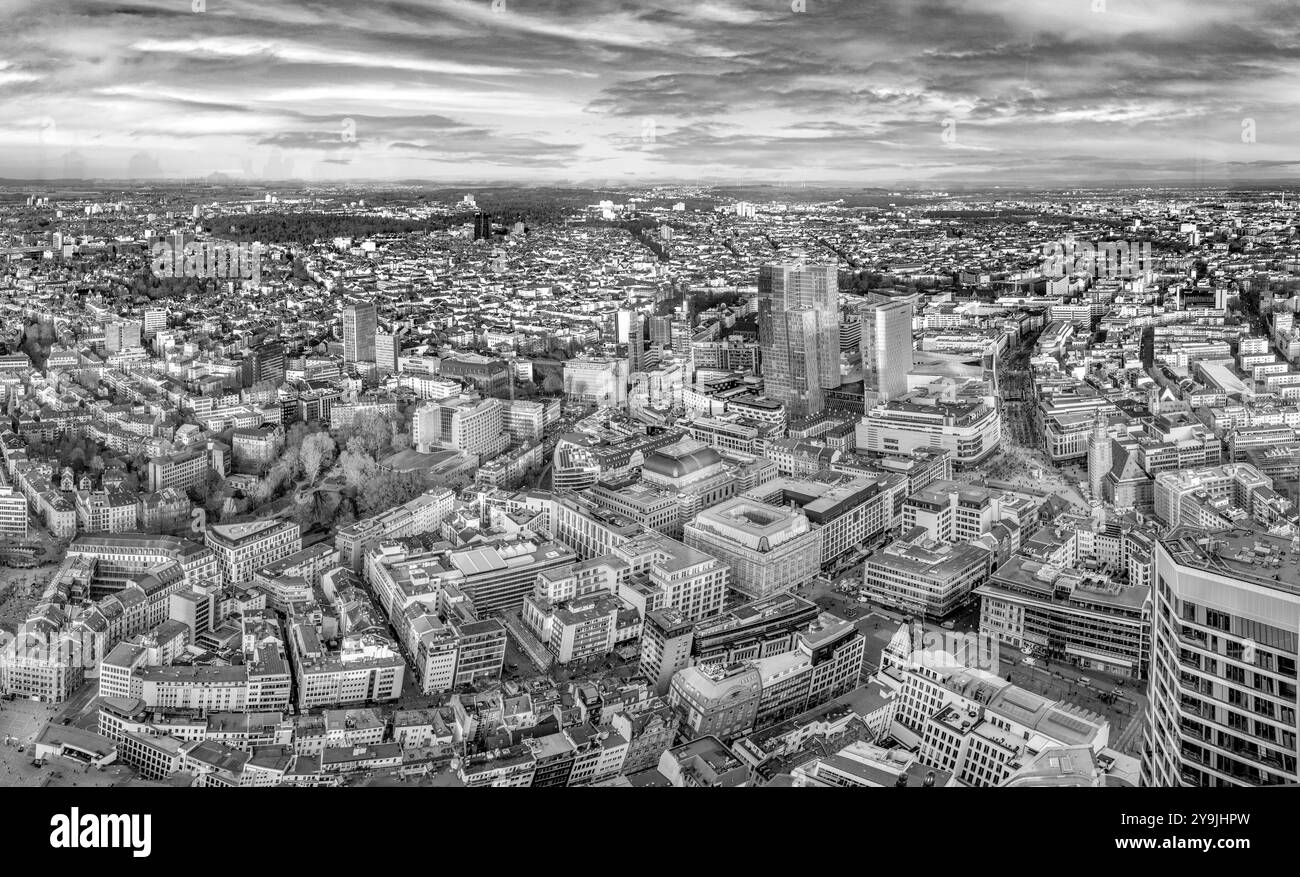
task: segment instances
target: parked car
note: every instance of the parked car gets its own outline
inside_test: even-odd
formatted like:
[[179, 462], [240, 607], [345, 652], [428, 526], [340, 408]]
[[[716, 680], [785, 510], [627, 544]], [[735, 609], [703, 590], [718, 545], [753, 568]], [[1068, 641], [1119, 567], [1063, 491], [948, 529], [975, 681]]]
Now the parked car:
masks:
[[1036, 666], [1037, 663], [1035, 659], [1031, 657], [1026, 657], [1023, 661], [1024, 664], [1028, 666]]
[[1077, 682], [1081, 685], [1091, 685], [1091, 680], [1087, 677], [1079, 677]]

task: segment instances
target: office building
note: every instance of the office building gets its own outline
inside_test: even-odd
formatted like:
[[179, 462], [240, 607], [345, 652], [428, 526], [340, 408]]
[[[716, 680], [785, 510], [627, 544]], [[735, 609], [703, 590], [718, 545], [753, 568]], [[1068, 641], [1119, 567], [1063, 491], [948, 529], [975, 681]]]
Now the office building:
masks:
[[335, 536], [335, 544], [339, 551], [341, 564], [356, 572], [362, 571], [365, 553], [382, 541], [420, 535], [436, 531], [443, 520], [451, 514], [455, 503], [455, 494], [446, 488], [434, 488], [400, 506], [389, 509], [376, 515], [339, 528]]
[[666, 695], [673, 676], [680, 670], [691, 665], [694, 622], [677, 610], [669, 608], [653, 610], [646, 615], [644, 621], [638, 673], [649, 681], [651, 689], [659, 696]]
[[422, 403], [412, 419], [412, 441], [418, 451], [426, 453], [439, 448], [453, 449], [478, 456], [481, 462], [485, 462], [506, 450], [511, 440], [504, 430], [502, 401], [494, 398], [463, 397]]
[[923, 532], [915, 537], [897, 540], [867, 558], [864, 564], [864, 590], [870, 598], [905, 611], [936, 619], [943, 619], [969, 602], [974, 588], [986, 579], [992, 554], [989, 549], [980, 543], [950, 544], [927, 538]]
[[929, 654], [921, 660], [895, 653], [893, 642], [882, 655], [883, 667], [877, 678], [895, 693], [896, 711], [890, 735], [907, 747], [918, 749], [920, 762], [931, 768], [950, 773], [961, 786], [991, 787], [1000, 785], [1032, 761], [1046, 748], [1062, 746], [1082, 746], [1100, 754], [1109, 744], [1110, 726], [1104, 717], [1072, 704], [1052, 700], [1017, 686], [987, 670], [962, 666], [951, 659]]
[[820, 479], [777, 478], [747, 491], [740, 496], [775, 506], [798, 507], [819, 532], [821, 545], [820, 563], [824, 567], [832, 565], [851, 555], [855, 558], [865, 552], [863, 545], [893, 529], [896, 523], [895, 509], [902, 498], [906, 480], [902, 475], [888, 473], [855, 477], [847, 475]]
[[390, 641], [381, 635], [370, 633], [343, 636], [338, 649], [327, 648], [322, 642], [314, 626], [296, 621], [290, 625], [289, 643], [296, 683], [297, 705], [300, 710], [349, 704], [378, 703], [397, 700], [401, 696], [406, 663]]
[[1287, 519], [1293, 514], [1291, 501], [1275, 491], [1271, 480], [1247, 463], [1230, 463], [1224, 465], [1162, 472], [1155, 477], [1155, 515], [1169, 527], [1184, 526], [1215, 530], [1256, 522], [1266, 526]]
[[1156, 544], [1149, 701], [1141, 783], [1154, 786], [1240, 786], [1295, 785], [1300, 779], [1297, 769], [1297, 632], [1300, 628], [1300, 545], [1289, 532], [1278, 537], [1265, 530], [1248, 528], [1217, 532], [1178, 528]]
[[783, 265], [765, 265], [760, 268], [757, 297], [759, 336], [765, 393], [771, 399], [784, 405], [790, 417], [801, 417], [821, 411], [825, 404], [824, 390], [840, 386], [838, 286], [836, 265], [808, 265], [796, 263]]
[[140, 347], [142, 327], [140, 323], [132, 321], [112, 321], [104, 324], [105, 340], [105, 348], [108, 353], [112, 353]]
[[960, 467], [976, 465], [997, 452], [1001, 438], [1001, 419], [998, 411], [982, 402], [946, 402], [912, 395], [905, 400], [895, 400], [869, 409], [856, 428], [856, 448], [860, 451], [889, 455], [910, 454], [918, 450], [945, 450], [951, 453], [953, 463]]
[[0, 535], [13, 539], [26, 539], [28, 532], [28, 517], [27, 504], [23, 495], [14, 491], [11, 486], [0, 486]]
[[228, 524], [215, 524], [208, 527], [205, 534], [205, 543], [216, 555], [221, 568], [223, 582], [228, 585], [242, 584], [251, 580], [255, 571], [301, 550], [302, 542], [299, 524], [293, 521], [275, 519]]
[[627, 403], [629, 370], [627, 359], [580, 357], [565, 362], [563, 370], [564, 394], [570, 401], [595, 407], [621, 407]]
[[742, 736], [754, 728], [761, 696], [762, 678], [760, 670], [754, 664], [741, 662], [728, 665], [714, 664], [685, 667], [673, 676], [669, 688], [668, 703], [678, 715], [682, 733], [691, 739], [709, 735], [716, 736], [725, 742]]
[[674, 609], [691, 622], [715, 616], [722, 611], [731, 573], [727, 563], [711, 554], [659, 533], [643, 530], [623, 540], [610, 553], [616, 561], [621, 561], [627, 565], [627, 576], [620, 579], [619, 594], [625, 604], [632, 606], [643, 619], [656, 609]]
[[364, 302], [354, 302], [346, 305], [343, 312], [344, 363], [365, 362], [375, 362], [376, 355], [377, 307], [372, 303]]
[[168, 314], [166, 308], [146, 308], [143, 312], [143, 333], [145, 337], [150, 337], [167, 328]]
[[382, 376], [396, 374], [400, 371], [399, 364], [401, 346], [401, 335], [397, 329], [390, 332], [377, 329], [375, 334], [374, 351], [374, 359], [378, 374]]
[[866, 303], [858, 308], [860, 320], [860, 350], [863, 374], [864, 392], [871, 395], [873, 402], [884, 402], [901, 397], [908, 392], [908, 375], [913, 365], [912, 324], [913, 308], [910, 301], [901, 299]]
[[1137, 679], [1145, 679], [1150, 658], [1150, 584], [1126, 584], [1100, 572], [1052, 565], [1017, 555], [995, 570], [987, 582], [974, 589], [980, 600], [980, 632], [1017, 649], [1028, 646], [1079, 667]]

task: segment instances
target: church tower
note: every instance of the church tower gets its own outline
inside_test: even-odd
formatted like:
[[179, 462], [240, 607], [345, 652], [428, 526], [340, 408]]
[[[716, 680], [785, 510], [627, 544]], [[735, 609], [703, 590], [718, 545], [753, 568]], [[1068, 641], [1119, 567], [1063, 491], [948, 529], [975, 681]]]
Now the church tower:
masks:
[[1108, 432], [1108, 419], [1099, 408], [1094, 417], [1092, 432], [1088, 444], [1088, 472], [1092, 500], [1102, 501], [1102, 487], [1105, 474], [1110, 470], [1112, 463], [1111, 441]]

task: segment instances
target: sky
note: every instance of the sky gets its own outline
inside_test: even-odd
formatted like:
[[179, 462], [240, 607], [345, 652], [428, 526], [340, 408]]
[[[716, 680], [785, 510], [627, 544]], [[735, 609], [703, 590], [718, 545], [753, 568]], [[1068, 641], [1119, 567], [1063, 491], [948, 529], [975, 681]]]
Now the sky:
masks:
[[1300, 175], [1300, 15], [1291, 0], [493, 0], [0, 0], [0, 178], [191, 179], [217, 173], [243, 179], [656, 183], [677, 182], [950, 186], [989, 183], [1055, 185], [1292, 180]]

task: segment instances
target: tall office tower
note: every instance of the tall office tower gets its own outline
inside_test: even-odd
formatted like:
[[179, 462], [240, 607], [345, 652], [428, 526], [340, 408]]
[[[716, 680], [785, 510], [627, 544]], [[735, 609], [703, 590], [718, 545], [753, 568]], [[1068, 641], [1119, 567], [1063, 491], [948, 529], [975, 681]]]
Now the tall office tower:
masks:
[[657, 345], [667, 349], [673, 349], [672, 329], [673, 321], [672, 317], [666, 316], [656, 316], [650, 318], [650, 342], [652, 346]]
[[159, 331], [167, 328], [168, 313], [165, 308], [146, 308], [143, 313], [143, 328], [145, 337], [152, 337]]
[[643, 327], [645, 319], [640, 311], [631, 311], [629, 317], [626, 340], [628, 345], [629, 353], [628, 357], [629, 373], [641, 371], [645, 365], [644, 356], [645, 350], [644, 331]]
[[672, 321], [670, 330], [671, 342], [671, 348], [680, 355], [689, 349], [693, 336], [692, 326], [688, 319], [675, 317]]
[[377, 324], [377, 307], [371, 303], [352, 303], [345, 307], [343, 316], [344, 356], [346, 362], [375, 361], [375, 339]]
[[804, 417], [824, 408], [824, 389], [839, 387], [839, 328], [837, 269], [835, 265], [808, 265], [800, 263], [761, 266], [758, 287], [758, 321], [765, 392], [768, 397], [785, 405], [790, 417]]
[[491, 215], [486, 213], [481, 212], [474, 215], [474, 240], [486, 240], [490, 239], [492, 235], [491, 222]]
[[252, 350], [245, 357], [245, 384], [249, 386], [268, 381], [280, 384], [284, 382], [286, 375], [286, 363], [283, 343], [276, 341], [267, 341]]
[[401, 343], [400, 332], [395, 328], [391, 333], [378, 329], [375, 334], [375, 360], [379, 375], [397, 374], [399, 370], [399, 358]]
[[1103, 500], [1102, 492], [1103, 480], [1112, 465], [1111, 441], [1107, 431], [1108, 420], [1099, 407], [1095, 414], [1088, 445], [1088, 472], [1092, 500]]
[[1248, 527], [1217, 532], [1178, 528], [1156, 544], [1154, 568], [1149, 701], [1142, 760], [1141, 784], [1155, 786], [1250, 786], [1297, 784], [1297, 635], [1300, 625], [1300, 539]]
[[892, 300], [871, 303], [861, 311], [860, 340], [865, 392], [876, 394], [878, 402], [885, 402], [904, 396], [907, 391], [907, 377], [913, 365], [912, 324], [913, 307], [910, 301]]

